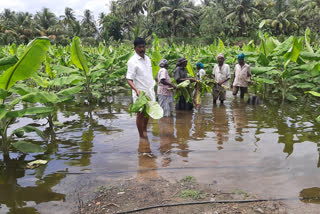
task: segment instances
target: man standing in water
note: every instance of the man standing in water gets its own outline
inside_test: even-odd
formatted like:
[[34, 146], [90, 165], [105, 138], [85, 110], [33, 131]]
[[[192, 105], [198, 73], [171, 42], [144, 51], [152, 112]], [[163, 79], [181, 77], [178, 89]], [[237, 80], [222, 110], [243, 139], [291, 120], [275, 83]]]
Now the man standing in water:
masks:
[[217, 99], [219, 99], [221, 104], [223, 104], [223, 103], [226, 98], [226, 91], [222, 86], [228, 87], [229, 86], [228, 81], [230, 78], [230, 69], [229, 65], [224, 63], [224, 57], [223, 53], [219, 53], [217, 58], [218, 64], [215, 65], [212, 73], [217, 84], [215, 84], [212, 90], [213, 100], [213, 104], [216, 104]]
[[[155, 82], [153, 78], [152, 67], [151, 61], [149, 57], [145, 55], [146, 47], [146, 41], [142, 38], [138, 38], [134, 40], [134, 47], [135, 53], [129, 60], [127, 64], [127, 71], [126, 78], [128, 83], [132, 89], [133, 102], [135, 102], [141, 91], [144, 91], [146, 95], [153, 101], [155, 101], [155, 95], [154, 88]], [[147, 138], [147, 131], [148, 117], [145, 117], [143, 113], [139, 112], [138, 111], [136, 119], [136, 123], [138, 130], [140, 138]]]
[[233, 95], [236, 96], [238, 92], [239, 88], [240, 90], [240, 98], [243, 99], [245, 93], [248, 93], [248, 82], [250, 82], [251, 74], [249, 65], [245, 63], [244, 58], [245, 58], [245, 54], [242, 53], [238, 55], [238, 65], [237, 63], [234, 69], [234, 75], [232, 84], [233, 90]]

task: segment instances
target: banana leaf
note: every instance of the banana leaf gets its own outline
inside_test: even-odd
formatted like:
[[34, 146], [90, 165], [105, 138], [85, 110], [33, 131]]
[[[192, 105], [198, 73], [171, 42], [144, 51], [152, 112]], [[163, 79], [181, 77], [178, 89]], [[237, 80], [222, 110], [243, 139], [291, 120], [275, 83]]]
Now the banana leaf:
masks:
[[48, 107], [32, 107], [30, 108], [25, 108], [21, 110], [19, 110], [7, 112], [5, 116], [8, 118], [16, 118], [21, 117], [25, 115], [40, 114], [46, 113], [50, 113], [50, 112], [54, 111], [54, 108]]
[[131, 104], [129, 108], [130, 115], [132, 116], [132, 113], [136, 113], [139, 112], [144, 113], [145, 117], [147, 117], [149, 116], [154, 119], [159, 119], [163, 117], [163, 110], [160, 105], [156, 102], [152, 101], [151, 100], [148, 96], [145, 95], [145, 92], [141, 91], [139, 95], [139, 96], [135, 102], [136, 103]]
[[41, 91], [41, 92], [30, 93], [20, 97], [16, 99], [11, 102], [12, 105], [16, 105], [17, 104], [22, 100], [26, 102], [33, 103], [56, 103], [59, 101], [59, 97], [55, 94]]
[[17, 137], [22, 137], [24, 134], [24, 132], [28, 133], [33, 132], [37, 133], [39, 137], [40, 136], [42, 138], [44, 138], [44, 133], [40, 130], [32, 126], [26, 125], [28, 126], [24, 126], [13, 131], [12, 134], [12, 135], [15, 134], [19, 136]]
[[27, 46], [27, 47], [23, 55], [15, 65], [11, 67], [3, 73], [0, 77], [0, 88], [7, 90], [11, 88], [17, 81], [26, 79], [32, 76], [33, 73], [37, 71], [43, 61], [44, 61], [46, 52], [47, 51], [49, 46], [50, 46], [50, 40], [47, 38], [38, 38], [34, 40]]
[[189, 93], [188, 89], [191, 84], [190, 85], [190, 80], [186, 80], [177, 85], [174, 98], [175, 100], [179, 100], [179, 97], [182, 96], [185, 98], [186, 102], [192, 103], [191, 95]]
[[0, 120], [6, 115], [7, 111], [7, 106], [4, 104], [0, 104]]
[[14, 55], [15, 56], [11, 56], [3, 58], [0, 59], [0, 71], [1, 71], [5, 70], [9, 68], [18, 62], [18, 58]]
[[320, 93], [313, 91], [307, 91], [304, 93], [309, 93], [313, 95], [313, 96], [320, 97]]
[[145, 105], [146, 105], [149, 100], [150, 102], [150, 98], [145, 95], [145, 92], [141, 91], [139, 95], [139, 96], [134, 103], [129, 106], [129, 110], [131, 117], [132, 115], [132, 113], [136, 113], [140, 111], [141, 109], [142, 113], [145, 109]]
[[71, 57], [72, 63], [78, 67], [80, 69], [84, 71], [87, 76], [89, 71], [88, 64], [88, 63], [84, 54], [83, 53], [81, 46], [80, 38], [79, 37], [75, 37], [72, 42], [71, 51]]
[[28, 142], [23, 141], [19, 141], [15, 143], [12, 143], [12, 146], [18, 150], [24, 153], [38, 153], [45, 152], [47, 149], [43, 147], [42, 147], [39, 145]]
[[151, 118], [155, 119], [159, 119], [163, 117], [163, 110], [161, 106], [156, 102], [152, 101], [148, 101], [147, 103], [146, 112]]

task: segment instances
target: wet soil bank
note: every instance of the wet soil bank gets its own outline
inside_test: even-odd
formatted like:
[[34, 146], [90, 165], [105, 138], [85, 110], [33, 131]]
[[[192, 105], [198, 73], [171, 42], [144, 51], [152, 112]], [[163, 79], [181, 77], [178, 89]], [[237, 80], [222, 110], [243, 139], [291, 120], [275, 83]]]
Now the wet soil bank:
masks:
[[269, 201], [257, 202], [235, 203], [215, 203], [219, 201], [246, 201], [262, 199], [252, 193], [245, 192], [239, 189], [235, 189], [230, 192], [225, 192], [219, 188], [216, 184], [199, 184], [193, 176], [185, 176], [181, 181], [171, 182], [162, 178], [146, 178], [142, 179], [136, 178], [122, 179], [111, 185], [107, 186], [99, 186], [94, 194], [93, 199], [84, 203], [80, 203], [76, 213], [79, 214], [118, 213], [126, 213], [130, 211], [142, 208], [170, 204], [209, 201], [214, 203], [185, 205], [168, 207], [167, 206], [149, 209], [133, 213], [149, 213], [153, 214], [160, 213], [205, 213], [209, 214], [236, 213], [245, 213], [249, 214], [264, 213], [268, 213], [283, 214], [288, 213], [288, 209], [282, 201]]

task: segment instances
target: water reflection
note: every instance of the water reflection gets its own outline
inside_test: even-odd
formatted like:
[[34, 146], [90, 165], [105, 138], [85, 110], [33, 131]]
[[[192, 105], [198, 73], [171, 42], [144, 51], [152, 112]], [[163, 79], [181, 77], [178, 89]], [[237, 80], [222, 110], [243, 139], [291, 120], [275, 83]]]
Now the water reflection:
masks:
[[156, 160], [158, 158], [151, 153], [150, 142], [148, 138], [140, 138], [139, 142], [138, 155], [138, 164], [137, 179], [142, 181], [146, 178], [154, 178], [158, 177], [157, 169], [157, 165]]
[[227, 113], [225, 105], [218, 105], [220, 106], [215, 106], [212, 108], [213, 118], [213, 131], [215, 132], [218, 145], [220, 145], [216, 148], [220, 149], [223, 149], [222, 145], [224, 141], [225, 142], [228, 141], [229, 128], [229, 124], [228, 120]]
[[[206, 136], [206, 132], [209, 131], [212, 126], [212, 122], [210, 120], [206, 120], [205, 116], [200, 112], [198, 111], [194, 113], [193, 120], [193, 125], [194, 125], [192, 137], [193, 138], [197, 140], [201, 140], [205, 138]], [[190, 121], [185, 121], [188, 122]]]
[[237, 101], [239, 100], [234, 99], [231, 106], [232, 110], [232, 112], [233, 120], [237, 135], [236, 134], [235, 140], [238, 141], [243, 141], [243, 128], [246, 128], [248, 125], [248, 121], [246, 109], [246, 104], [243, 100]]
[[5, 204], [8, 209], [9, 209], [9, 213], [36, 213], [35, 209], [30, 207], [26, 207], [28, 202], [34, 202], [37, 204], [45, 202], [54, 201], [65, 201], [65, 195], [58, 193], [52, 191], [52, 187], [58, 184], [66, 176], [62, 174], [51, 174], [39, 179], [35, 182], [35, 186], [30, 186], [24, 187], [18, 184], [18, 179], [24, 177], [26, 171], [24, 167], [26, 163], [25, 159], [26, 155], [24, 154], [19, 156], [16, 158], [12, 158], [9, 156], [5, 155], [1, 161], [0, 159], [0, 204]]
[[179, 155], [183, 157], [188, 157], [188, 155], [189, 151], [185, 151], [189, 149], [188, 142], [190, 139], [190, 131], [192, 127], [192, 120], [193, 112], [191, 111], [176, 111], [176, 121], [175, 125], [176, 131], [176, 136], [178, 145], [177, 146], [181, 151], [178, 152], [178, 156]]
[[320, 188], [318, 187], [312, 187], [314, 188], [310, 188], [304, 189], [301, 191], [299, 196], [301, 197], [300, 201], [307, 203], [315, 203], [320, 204]]
[[160, 147], [160, 152], [162, 155], [162, 167], [166, 167], [170, 165], [171, 161], [171, 156], [170, 158], [171, 149], [173, 148], [172, 144], [177, 140], [174, 137], [174, 118], [172, 117], [164, 117], [159, 120], [159, 127]]

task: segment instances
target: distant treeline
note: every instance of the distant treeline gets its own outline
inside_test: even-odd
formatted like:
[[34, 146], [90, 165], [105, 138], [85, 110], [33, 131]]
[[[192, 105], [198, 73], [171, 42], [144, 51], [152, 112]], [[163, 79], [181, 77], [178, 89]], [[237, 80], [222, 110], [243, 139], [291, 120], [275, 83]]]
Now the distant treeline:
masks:
[[137, 36], [151, 38], [153, 32], [161, 38], [167, 38], [174, 42], [185, 41], [191, 41], [198, 37], [201, 43], [208, 44], [219, 38], [231, 44], [241, 40], [257, 39], [259, 30], [279, 38], [291, 35], [302, 36], [308, 26], [311, 30], [311, 42], [319, 39], [320, 7], [320, 0], [202, 0], [199, 5], [190, 0], [118, 0], [111, 2], [109, 14], [101, 13], [98, 17], [94, 17], [91, 10], [85, 10], [81, 20], [77, 20], [73, 9], [66, 7], [63, 15], [59, 17], [48, 9], [44, 8], [35, 14], [13, 11], [5, 8], [0, 15], [0, 44], [27, 43], [35, 37], [47, 36], [54, 42], [58, 44], [67, 45], [74, 36], [79, 36], [85, 44], [96, 45], [100, 42], [109, 43], [115, 41], [132, 40]]

